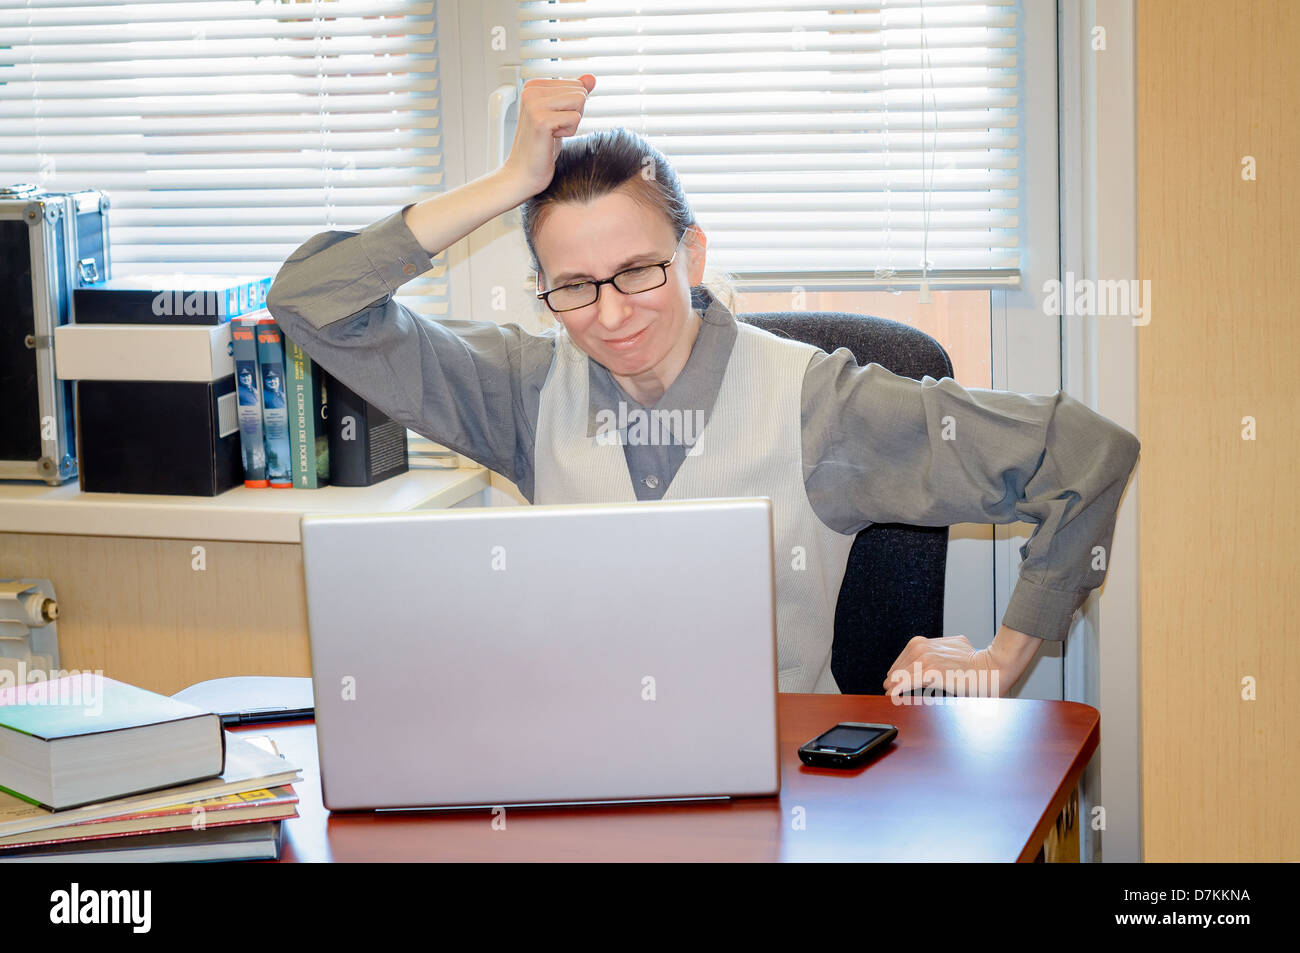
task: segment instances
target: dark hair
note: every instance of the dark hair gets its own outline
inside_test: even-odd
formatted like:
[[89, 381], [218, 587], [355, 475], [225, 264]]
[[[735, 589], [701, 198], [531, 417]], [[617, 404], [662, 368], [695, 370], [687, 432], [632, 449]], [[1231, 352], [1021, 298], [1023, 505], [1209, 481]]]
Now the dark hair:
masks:
[[[533, 269], [540, 274], [541, 269], [534, 243], [537, 232], [552, 206], [563, 203], [584, 204], [619, 189], [640, 204], [663, 213], [678, 237], [697, 222], [675, 171], [661, 151], [634, 132], [620, 127], [565, 139], [557, 156], [553, 178], [546, 189], [521, 204], [521, 222]], [[734, 289], [727, 273], [707, 265], [701, 286], [734, 313]], [[549, 310], [539, 300], [538, 306], [549, 315]]]

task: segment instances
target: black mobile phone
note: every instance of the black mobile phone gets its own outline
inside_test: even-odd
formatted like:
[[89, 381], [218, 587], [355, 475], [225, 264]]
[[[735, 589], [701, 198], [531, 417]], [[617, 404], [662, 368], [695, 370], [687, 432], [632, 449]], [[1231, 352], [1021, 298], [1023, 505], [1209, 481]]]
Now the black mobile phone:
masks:
[[839, 724], [801, 746], [797, 751], [801, 761], [811, 766], [833, 768], [851, 768], [862, 764], [870, 754], [883, 748], [896, 737], [898, 730], [896, 726], [886, 724], [846, 723]]

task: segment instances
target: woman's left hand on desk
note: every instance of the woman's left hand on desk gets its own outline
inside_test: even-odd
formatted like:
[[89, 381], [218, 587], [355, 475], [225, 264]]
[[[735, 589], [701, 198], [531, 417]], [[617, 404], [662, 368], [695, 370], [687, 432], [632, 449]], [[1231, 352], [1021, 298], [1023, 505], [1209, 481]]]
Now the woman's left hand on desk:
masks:
[[892, 665], [882, 687], [897, 702], [904, 693], [920, 690], [941, 691], [947, 695], [1001, 697], [1018, 681], [1042, 640], [1002, 626], [989, 648], [975, 649], [964, 635], [928, 639], [920, 636], [912, 639]]

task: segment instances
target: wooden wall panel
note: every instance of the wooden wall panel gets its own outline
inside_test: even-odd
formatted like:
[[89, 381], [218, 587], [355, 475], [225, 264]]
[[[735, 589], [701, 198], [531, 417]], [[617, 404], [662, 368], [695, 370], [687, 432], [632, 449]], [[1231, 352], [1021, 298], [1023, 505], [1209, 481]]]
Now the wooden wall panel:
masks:
[[[1300, 859], [1300, 832], [1288, 794], [1300, 788], [1300, 724], [1294, 687], [1300, 683], [1300, 558], [1300, 458], [1295, 407], [1300, 334], [1297, 282], [1300, 277], [1300, 56], [1300, 4], [1292, 0], [1141, 0], [1136, 4], [1139, 276], [1152, 282], [1152, 320], [1139, 332], [1141, 469], [1140, 537], [1142, 784], [1144, 858], [1149, 861]], [[1249, 154], [1257, 161], [1257, 181], [1242, 181], [1241, 162]], [[1257, 681], [1257, 701], [1242, 701], [1242, 678]], [[1257, 440], [1242, 440], [1243, 416], [1257, 421]]]
[[[101, 670], [109, 677], [168, 694], [205, 679], [237, 675], [310, 675], [306, 606], [301, 549], [299, 544], [0, 533], [0, 577], [48, 578], [53, 581], [60, 608], [58, 627], [61, 669]], [[192, 569], [194, 546], [204, 546], [205, 570]]]

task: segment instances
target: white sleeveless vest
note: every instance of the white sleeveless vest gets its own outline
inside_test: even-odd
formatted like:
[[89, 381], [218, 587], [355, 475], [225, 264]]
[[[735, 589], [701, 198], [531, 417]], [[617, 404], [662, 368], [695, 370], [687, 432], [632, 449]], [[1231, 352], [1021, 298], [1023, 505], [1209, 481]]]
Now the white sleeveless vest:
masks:
[[[835, 610], [847, 560], [855, 536], [838, 533], [824, 525], [812, 509], [805, 490], [802, 460], [801, 400], [804, 372], [816, 348], [738, 322], [736, 339], [709, 422], [676, 473], [663, 500], [763, 496], [772, 499], [777, 613], [778, 684], [781, 692], [839, 692], [830, 668]], [[536, 432], [534, 503], [541, 504], [637, 501], [620, 441], [588, 435], [588, 359], [562, 328], [557, 332], [555, 355], [542, 388]]]

